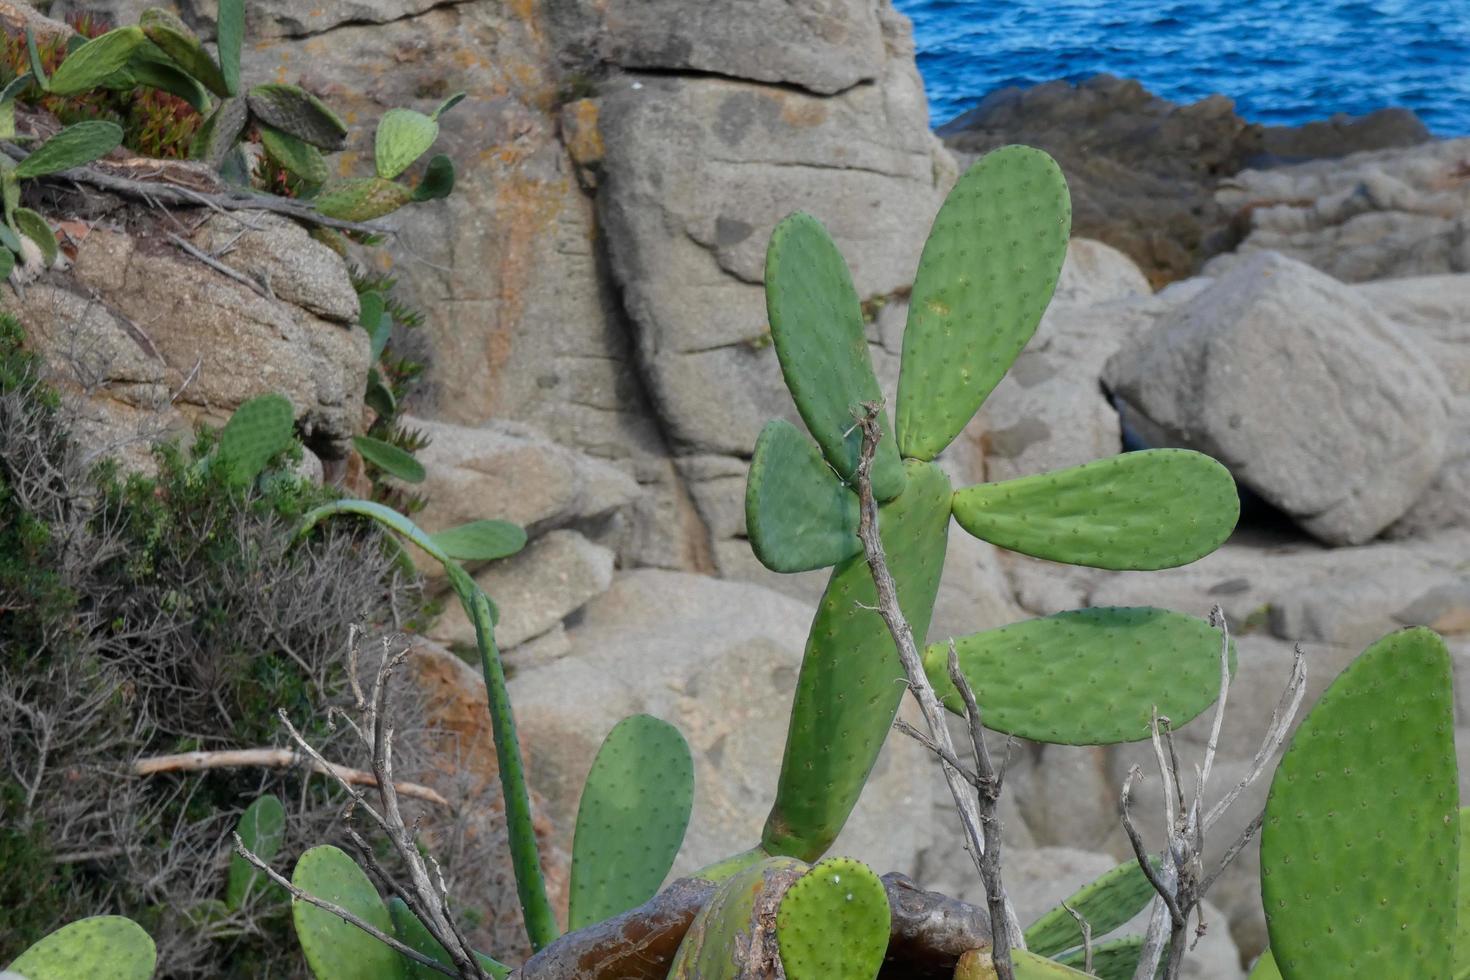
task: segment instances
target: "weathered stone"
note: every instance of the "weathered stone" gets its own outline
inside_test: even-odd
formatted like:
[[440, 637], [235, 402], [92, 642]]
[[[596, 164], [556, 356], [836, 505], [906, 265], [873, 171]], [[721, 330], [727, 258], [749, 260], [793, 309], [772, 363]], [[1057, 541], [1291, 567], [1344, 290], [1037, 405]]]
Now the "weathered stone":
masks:
[[[536, 783], [546, 795], [553, 823], [569, 832], [586, 771], [602, 739], [619, 719], [634, 712], [648, 712], [677, 725], [690, 743], [695, 760], [696, 790], [694, 816], [674, 874], [687, 872], [751, 846], [757, 840], [774, 793], [797, 672], [813, 609], [760, 587], [671, 572], [644, 570], [620, 573], [610, 591], [589, 604], [569, 631], [573, 653], [558, 660], [518, 670], [510, 685], [518, 721], [535, 758]], [[931, 792], [942, 785], [915, 742], [891, 737], [849, 825], [833, 849], [886, 869], [912, 871], [916, 853], [931, 842], [936, 828], [928, 819]]]
[[323, 318], [355, 325], [359, 311], [358, 298], [341, 255], [311, 237], [307, 229], [297, 222], [270, 213], [251, 213], [244, 217], [251, 223], [243, 228], [234, 216], [214, 215], [201, 224], [191, 237], [192, 244], [259, 284], [277, 298], [307, 310]]
[[1447, 450], [1446, 384], [1434, 365], [1401, 330], [1351, 290], [1297, 261], [1263, 252], [1226, 273], [1164, 320], [1159, 329], [1123, 349], [1109, 361], [1104, 375], [1113, 392], [1177, 444], [1200, 449], [1222, 460], [1237, 478], [1322, 540], [1340, 544], [1366, 541], [1404, 513], [1435, 476]]
[[603, 516], [628, 505], [641, 495], [637, 482], [617, 467], [547, 440], [528, 427], [502, 421], [480, 429], [405, 416], [404, 426], [424, 433], [431, 441], [415, 454], [426, 469], [426, 481], [414, 488], [426, 498], [426, 506], [414, 519], [427, 530], [436, 531], [478, 519], [497, 518], [520, 524], [533, 533]]
[[756, 81], [789, 84], [829, 95], [878, 78], [884, 58], [883, 18], [895, 16], [887, 6], [849, 0], [794, 5], [780, 0], [735, 0], [731, 2], [690, 4], [681, 0], [614, 0], [599, 4], [559, 0], [550, 4], [553, 19], [575, 47], [627, 69], [687, 70]]
[[[491, 564], [474, 576], [478, 585], [499, 607], [500, 618], [495, 629], [496, 643], [507, 651], [558, 626], [568, 616], [611, 586], [614, 560], [613, 552], [590, 542], [572, 530], [556, 530], [534, 540], [519, 554]], [[475, 630], [459, 602], [451, 601], [429, 632], [432, 639], [442, 643], [473, 645], [476, 641]]]
[[1470, 271], [1470, 245], [1466, 215], [1470, 205], [1470, 184], [1462, 170], [1470, 140], [1435, 140], [1412, 147], [1361, 153], [1338, 160], [1325, 160], [1266, 170], [1247, 170], [1220, 182], [1216, 202], [1228, 211], [1239, 213], [1249, 228], [1235, 252], [1212, 259], [1204, 271], [1215, 275], [1262, 250], [1277, 251], [1308, 263], [1343, 281], [1358, 282], [1373, 279]]
[[[162, 381], [175, 396], [175, 405], [189, 415], [219, 423], [249, 397], [276, 391], [292, 402], [306, 444], [326, 460], [343, 457], [350, 449], [350, 437], [359, 427], [370, 352], [367, 334], [359, 328], [323, 319], [292, 303], [266, 296], [186, 255], [171, 245], [97, 226], [82, 240], [70, 275], [80, 289], [93, 293], [117, 320], [131, 324], [127, 332], [164, 365]], [[312, 280], [327, 290], [316, 308], [341, 307], [346, 300], [339, 293], [346, 274], [339, 258], [337, 275], [289, 280], [293, 294], [304, 303]], [[285, 232], [257, 239], [241, 266], [258, 270], [292, 262], [288, 254], [265, 260], [268, 244], [294, 249], [294, 235]], [[312, 253], [309, 263], [324, 268], [322, 256]]]

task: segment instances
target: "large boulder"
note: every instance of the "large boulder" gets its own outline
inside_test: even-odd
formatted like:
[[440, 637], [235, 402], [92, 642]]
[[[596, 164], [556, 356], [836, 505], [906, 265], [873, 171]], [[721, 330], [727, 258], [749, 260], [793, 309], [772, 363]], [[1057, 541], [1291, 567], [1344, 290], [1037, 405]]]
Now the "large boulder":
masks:
[[1164, 320], [1159, 329], [1125, 347], [1108, 362], [1104, 380], [1129, 408], [1155, 429], [1153, 439], [1200, 449], [1222, 460], [1240, 481], [1328, 543], [1347, 544], [1367, 541], [1403, 514], [1435, 477], [1448, 447], [1447, 386], [1433, 362], [1397, 327], [1349, 288], [1295, 260], [1263, 252], [1229, 271]]

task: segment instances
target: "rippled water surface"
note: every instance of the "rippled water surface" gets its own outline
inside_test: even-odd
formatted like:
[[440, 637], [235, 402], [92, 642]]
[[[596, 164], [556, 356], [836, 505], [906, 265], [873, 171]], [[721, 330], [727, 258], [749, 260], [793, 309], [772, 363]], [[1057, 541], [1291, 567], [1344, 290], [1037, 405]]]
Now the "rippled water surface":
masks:
[[998, 0], [895, 0], [895, 4], [913, 19], [921, 69], [930, 98], [932, 119], [937, 125], [965, 110], [994, 88], [1064, 78], [1075, 81], [1103, 71], [1140, 79], [1150, 90], [1174, 100], [1192, 101], [1218, 91], [1234, 98], [1242, 115], [1256, 122], [1292, 124], [1323, 118], [1336, 112], [1359, 114], [1387, 106], [1406, 106], [1418, 112], [1439, 136], [1470, 135], [1470, 0]]

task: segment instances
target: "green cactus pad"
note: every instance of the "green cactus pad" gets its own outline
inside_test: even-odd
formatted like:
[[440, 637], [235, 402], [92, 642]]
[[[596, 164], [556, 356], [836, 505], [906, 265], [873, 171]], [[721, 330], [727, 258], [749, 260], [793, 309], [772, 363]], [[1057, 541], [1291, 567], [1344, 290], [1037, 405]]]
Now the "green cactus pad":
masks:
[[[401, 898], [394, 896], [387, 902], [396, 937], [405, 945], [447, 967], [452, 967], [453, 961], [447, 950], [440, 944]], [[472, 950], [472, 954], [484, 970], [496, 980], [504, 980], [511, 972], [510, 968], [488, 956]], [[407, 980], [436, 980], [445, 975], [404, 957]]]
[[858, 538], [859, 506], [856, 493], [841, 483], [819, 450], [790, 423], [775, 419], [764, 427], [757, 441], [748, 474], [745, 501], [747, 535], [755, 555], [766, 568], [779, 572], [798, 572], [835, 565], [859, 553], [862, 547]]
[[[955, 639], [961, 670], [972, 686], [987, 728], [1041, 742], [1092, 745], [1111, 744], [1148, 738], [1152, 708], [1179, 728], [1213, 704], [1219, 692], [1220, 634], [1200, 619], [1146, 607], [1077, 609]], [[964, 707], [948, 676], [948, 642], [931, 645], [923, 653], [926, 674], [949, 710], [961, 713]]]
[[240, 406], [221, 430], [212, 466], [228, 484], [244, 487], [255, 479], [271, 458], [289, 447], [293, 438], [294, 411], [290, 402], [281, 395], [272, 393], [255, 397]]
[[136, 49], [128, 64], [120, 75], [129, 77], [138, 85], [158, 89], [181, 98], [202, 115], [209, 113], [214, 104], [214, 100], [207, 89], [190, 75], [178, 68], [168, 56], [152, 42], [147, 42]]
[[1275, 962], [1273, 954], [1268, 948], [1261, 954], [1249, 975], [1249, 980], [1282, 980], [1282, 975]]
[[675, 727], [650, 715], [634, 715], [620, 721], [605, 738], [584, 784], [576, 821], [570, 886], [569, 927], [574, 930], [616, 916], [643, 903], [656, 894], [680, 849], [691, 811], [694, 785], [693, 763], [687, 743]]
[[27, 949], [5, 969], [31, 980], [147, 980], [153, 976], [156, 958], [154, 941], [139, 925], [122, 916], [96, 916], [73, 922], [51, 933]]
[[423, 482], [427, 477], [423, 466], [412, 454], [393, 444], [368, 436], [354, 436], [352, 440], [354, 447], [366, 461], [371, 463], [388, 475], [404, 482], [414, 484]]
[[124, 132], [117, 124], [104, 120], [87, 120], [67, 127], [49, 139], [28, 156], [17, 164], [13, 173], [18, 179], [29, 179], [60, 172], [92, 162], [104, 156], [121, 144]]
[[273, 83], [253, 87], [248, 93], [247, 100], [251, 112], [260, 120], [299, 139], [325, 150], [341, 150], [345, 144], [348, 129], [344, 121], [315, 96], [298, 86]]
[[474, 521], [432, 534], [431, 539], [451, 558], [466, 561], [483, 561], [496, 560], [516, 554], [524, 548], [527, 540], [526, 532], [518, 525], [506, 521], [485, 519]]
[[391, 213], [413, 200], [412, 192], [401, 184], [376, 177], [332, 181], [325, 185], [312, 201], [318, 211], [325, 216], [353, 221], [366, 221]]
[[[293, 923], [308, 964], [317, 980], [406, 980], [405, 958], [372, 936], [335, 915], [305, 901], [292, 898]], [[346, 853], [328, 844], [309, 849], [298, 861], [291, 882], [303, 892], [346, 909], [385, 934], [393, 934], [394, 928], [389, 912], [368, 877]]]
[[783, 896], [777, 915], [777, 936], [782, 964], [789, 980], [822, 980], [839, 977], [850, 980], [876, 977], [885, 957], [891, 928], [891, 914], [883, 883], [867, 865], [844, 857], [821, 861], [792, 885]]
[[963, 429], [1033, 334], [1051, 298], [1066, 253], [1070, 224], [1070, 202], [1064, 177], [1054, 161], [1040, 150], [1010, 145], [987, 153], [960, 178], [939, 212], [922, 253], [910, 301], [898, 391], [897, 427], [899, 448], [904, 456], [931, 460]]
[[[1145, 938], [1135, 934], [1093, 944], [1093, 975], [1101, 980], [1132, 980], [1135, 974]], [[1082, 970], [1085, 963], [1085, 951], [1078, 949], [1055, 958], [1056, 962], [1076, 970]]]
[[1156, 893], [1138, 863], [1130, 860], [1110, 870], [1037, 919], [1024, 932], [1027, 948], [1043, 956], [1052, 956], [1083, 943], [1083, 932], [1067, 906], [1088, 920], [1093, 936], [1105, 935], [1131, 919], [1147, 905]]
[[[905, 689], [904, 674], [889, 632], [876, 610], [876, 588], [863, 554], [836, 566], [812, 624], [798, 680], [776, 799], [763, 832], [765, 851], [813, 860], [825, 852], [845, 823], [877, 758]], [[901, 495], [880, 508], [879, 529], [903, 611], [920, 644], [930, 622], [946, 550], [951, 492], [948, 479], [934, 464], [906, 461], [907, 487]]]
[[975, 537], [1023, 554], [1070, 564], [1121, 570], [1161, 569], [1186, 564], [1213, 552], [1232, 532], [1239, 514], [1239, 501], [1232, 475], [1216, 460], [1195, 451], [1160, 449], [1129, 453], [1051, 473], [966, 488], [955, 493], [953, 514], [960, 525]]
[[1011, 950], [1013, 970], [1016, 980], [1076, 980], [1076, 978], [1088, 978], [1091, 976], [1062, 963], [1040, 956], [1033, 952], [1022, 949]]
[[1427, 628], [1395, 632], [1371, 646], [1332, 683], [1295, 733], [1277, 769], [1267, 801], [1260, 846], [1263, 901], [1273, 955], [1284, 980], [1330, 977], [1449, 977], [1453, 969], [1458, 886], [1459, 820], [1451, 662], [1442, 640]]
[[756, 903], [771, 882], [793, 878], [807, 868], [802, 862], [783, 857], [769, 857], [723, 878], [715, 892], [696, 915], [679, 946], [667, 975], [667, 980], [738, 980], [748, 976], [743, 967], [756, 929]]
[[261, 124], [259, 128], [262, 144], [267, 152], [284, 168], [310, 185], [321, 185], [330, 178], [330, 169], [324, 156], [316, 147], [269, 125]]
[[151, 8], [140, 15], [139, 24], [149, 40], [161, 50], [180, 68], [222, 98], [228, 98], [231, 93], [220, 68], [186, 24], [173, 12], [159, 8]]
[[[868, 349], [859, 299], [842, 255], [821, 223], [809, 215], [796, 213], [781, 222], [772, 233], [765, 262], [766, 301], [772, 336], [786, 384], [805, 424], [842, 480], [851, 482], [859, 459], [862, 434], [855, 421], [863, 403], [883, 401]], [[880, 417], [883, 434], [873, 466], [873, 492], [879, 501], [891, 499], [903, 489], [904, 476], [886, 410]]]
[[1461, 808], [1459, 816], [1459, 843], [1457, 907], [1457, 929], [1455, 967], [1454, 975], [1457, 980], [1462, 980], [1470, 975], [1470, 808]]
[[375, 134], [375, 163], [377, 176], [390, 180], [397, 177], [429, 149], [438, 137], [439, 126], [436, 120], [422, 113], [409, 109], [395, 108], [387, 111], [380, 120]]
[[238, 96], [240, 88], [240, 67], [245, 28], [244, 0], [218, 0], [217, 36], [219, 60], [228, 95]]
[[30, 239], [41, 249], [46, 266], [54, 264], [58, 255], [58, 246], [55, 234], [48, 223], [39, 213], [27, 208], [18, 208], [13, 212], [17, 230]]
[[412, 191], [412, 201], [423, 202], [446, 198], [454, 189], [456, 176], [453, 161], [447, 155], [440, 154], [433, 156], [426, 167], [422, 178]]
[[190, 145], [189, 155], [191, 159], [202, 161], [212, 167], [218, 168], [242, 135], [249, 118], [249, 108], [244, 98], [234, 97], [221, 101], [196, 133]]
[[[275, 795], [267, 794], [255, 800], [242, 814], [236, 829], [246, 847], [265, 862], [270, 863], [278, 852], [284, 837], [285, 823], [285, 811], [281, 802]], [[239, 909], [245, 902], [252, 889], [267, 880], [262, 873], [237, 853], [231, 853], [226, 892], [226, 905], [231, 909]]]
[[58, 95], [71, 95], [97, 87], [126, 66], [136, 48], [147, 39], [144, 33], [137, 25], [118, 28], [87, 41], [69, 53], [51, 77], [48, 86], [49, 91]]

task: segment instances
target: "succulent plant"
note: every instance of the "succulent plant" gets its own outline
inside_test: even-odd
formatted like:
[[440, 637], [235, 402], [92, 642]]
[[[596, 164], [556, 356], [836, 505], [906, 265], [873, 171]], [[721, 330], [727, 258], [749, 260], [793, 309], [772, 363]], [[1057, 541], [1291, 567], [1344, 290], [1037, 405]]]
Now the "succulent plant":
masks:
[[891, 914], [884, 886], [876, 874], [864, 863], [845, 858], [830, 858], [820, 862], [790, 886], [781, 899], [776, 918], [779, 953], [787, 977], [791, 980], [822, 980], [836, 976], [856, 980], [875, 977], [883, 964], [889, 940]]
[[29, 980], [74, 980], [85, 977], [113, 980], [148, 980], [153, 976], [156, 957], [154, 942], [140, 926], [125, 917], [108, 915], [88, 918], [71, 923], [46, 936], [23, 952], [6, 969]]
[[1074, 912], [1086, 919], [1092, 932], [1099, 936], [1107, 934], [1132, 918], [1146, 907], [1155, 893], [1137, 861], [1129, 861], [1110, 870], [1035, 920], [1024, 932], [1027, 948], [1040, 955], [1052, 956], [1083, 945], [1084, 937]]
[[[1107, 568], [1158, 569], [1195, 561], [1223, 543], [1238, 517], [1238, 501], [1229, 472], [1208, 457], [1180, 450], [1143, 451], [1054, 473], [954, 491], [933, 459], [959, 434], [1032, 336], [1049, 301], [1065, 255], [1070, 214], [1066, 184], [1052, 159], [1028, 147], [1006, 147], [984, 156], [959, 180], [936, 217], [912, 288], [892, 437], [879, 441], [872, 474], [880, 532], [905, 615], [920, 642], [928, 630], [952, 514], [969, 533], [1004, 547], [1051, 560]], [[855, 415], [882, 398], [867, 351], [860, 305], [842, 256], [818, 221], [798, 213], [773, 232], [766, 262], [766, 296], [773, 341], [787, 385], [815, 446], [787, 422], [771, 422], [757, 440], [747, 486], [746, 517], [751, 546], [765, 567], [782, 572], [835, 568], [808, 637], [776, 799], [761, 842], [766, 851], [812, 860], [826, 852], [856, 801], [899, 706], [902, 673], [891, 641], [876, 611], [874, 586], [857, 539], [857, 501], [852, 482], [861, 445]], [[1177, 725], [1213, 702], [1218, 686], [1218, 640], [1203, 622], [1156, 610], [1088, 610], [958, 639], [961, 665], [993, 727], [1045, 740], [1102, 743], [1146, 738], [1149, 708], [1166, 702]], [[925, 651], [925, 667], [941, 693], [948, 688], [945, 644]], [[1135, 679], [1161, 663], [1170, 671], [1169, 690], [1142, 689]], [[1044, 674], [1052, 687], [1041, 691], [1033, 681]], [[1089, 711], [1075, 710], [1081, 694]]]
[[[312, 973], [321, 980], [406, 980], [406, 961], [398, 952], [333, 913], [298, 898], [293, 898], [292, 913], [294, 928]], [[372, 883], [349, 855], [332, 845], [321, 845], [308, 850], [298, 860], [291, 880], [295, 888], [345, 909], [386, 934], [394, 934], [394, 925], [387, 908]]]
[[[246, 847], [263, 861], [270, 862], [279, 850], [284, 837], [285, 813], [282, 803], [275, 795], [267, 794], [256, 799], [241, 815], [236, 830]], [[244, 905], [252, 890], [259, 886], [265, 876], [238, 854], [232, 854], [228, 873], [226, 904], [229, 909], [238, 909]]]

